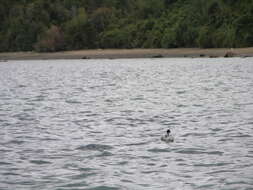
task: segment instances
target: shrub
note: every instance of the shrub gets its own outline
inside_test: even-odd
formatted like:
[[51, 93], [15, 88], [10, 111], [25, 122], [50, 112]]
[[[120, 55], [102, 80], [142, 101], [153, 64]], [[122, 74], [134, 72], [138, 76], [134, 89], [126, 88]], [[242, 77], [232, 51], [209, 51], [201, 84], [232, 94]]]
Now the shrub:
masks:
[[35, 44], [35, 50], [41, 52], [51, 52], [63, 50], [65, 48], [64, 45], [64, 39], [63, 34], [61, 30], [58, 26], [52, 25], [41, 37], [39, 41]]
[[235, 28], [231, 25], [225, 25], [214, 32], [213, 37], [213, 46], [219, 48], [224, 47], [231, 48], [236, 46], [236, 32]]
[[101, 35], [101, 39], [100, 44], [102, 48], [127, 48], [129, 47], [129, 43], [128, 41], [129, 37], [129, 33], [127, 31], [116, 28], [112, 30], [106, 32]]
[[164, 33], [163, 36], [162, 40], [161, 45], [163, 48], [173, 48], [177, 47], [176, 40], [177, 37], [176, 32], [174, 29], [175, 28], [167, 28]]
[[197, 42], [198, 42], [198, 46], [202, 48], [209, 48], [213, 47], [212, 37], [212, 33], [210, 27], [206, 26], [204, 26], [200, 28], [199, 31]]

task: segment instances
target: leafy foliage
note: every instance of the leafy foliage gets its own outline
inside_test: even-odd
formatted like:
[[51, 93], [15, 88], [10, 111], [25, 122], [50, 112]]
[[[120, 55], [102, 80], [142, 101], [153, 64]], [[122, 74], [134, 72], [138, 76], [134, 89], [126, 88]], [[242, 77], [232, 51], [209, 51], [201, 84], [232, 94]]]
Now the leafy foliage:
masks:
[[42, 35], [41, 39], [39, 40], [37, 44], [35, 44], [35, 50], [42, 52], [51, 52], [63, 50], [64, 48], [65, 43], [64, 42], [63, 34], [60, 28], [54, 25], [52, 25], [46, 32], [46, 33]]
[[253, 1], [251, 0], [148, 0], [51, 0], [0, 0], [0, 51], [55, 51], [79, 49], [104, 48], [164, 48], [187, 47], [200, 47], [204, 48], [223, 47], [245, 47], [253, 45]]

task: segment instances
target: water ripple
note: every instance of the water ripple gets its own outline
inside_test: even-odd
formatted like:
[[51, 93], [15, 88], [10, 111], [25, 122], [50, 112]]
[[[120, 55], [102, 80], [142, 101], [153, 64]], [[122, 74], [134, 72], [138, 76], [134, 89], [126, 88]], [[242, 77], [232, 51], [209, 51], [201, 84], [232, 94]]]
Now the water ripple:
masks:
[[94, 144], [90, 144], [86, 145], [83, 145], [78, 147], [77, 150], [94, 150], [101, 151], [113, 149], [113, 147], [108, 145]]
[[[78, 190], [155, 189], [193, 190], [198, 189], [208, 190], [227, 189], [238, 189], [247, 190], [252, 189], [253, 163], [253, 96], [253, 58], [211, 59], [185, 59], [133, 59], [111, 60], [76, 60], [10, 61], [0, 64], [0, 190], [26, 189], [57, 190]], [[175, 138], [175, 142], [168, 144], [159, 139], [166, 131], [169, 127]]]

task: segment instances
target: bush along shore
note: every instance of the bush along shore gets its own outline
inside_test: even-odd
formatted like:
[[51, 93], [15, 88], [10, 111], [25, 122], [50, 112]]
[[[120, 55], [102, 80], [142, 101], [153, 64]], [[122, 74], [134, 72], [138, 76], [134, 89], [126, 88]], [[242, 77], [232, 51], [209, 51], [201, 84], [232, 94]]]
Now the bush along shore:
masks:
[[156, 0], [57, 0], [53, 1], [49, 0], [12, 0], [11, 2], [6, 0], [0, 0], [0, 51], [5, 52], [26, 51], [49, 52], [85, 49], [109, 48], [120, 49], [146, 48], [230, 48], [253, 47], [253, 0]]

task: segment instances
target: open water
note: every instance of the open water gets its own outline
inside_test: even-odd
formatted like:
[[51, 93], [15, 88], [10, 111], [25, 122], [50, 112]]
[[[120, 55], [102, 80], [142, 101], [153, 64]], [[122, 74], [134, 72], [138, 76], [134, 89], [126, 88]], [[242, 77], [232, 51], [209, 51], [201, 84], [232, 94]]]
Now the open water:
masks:
[[[0, 190], [137, 190], [142, 189], [149, 190], [253, 190], [253, 58], [222, 58], [166, 59], [159, 59], [86, 60], [10, 61], [0, 63]], [[175, 138], [175, 142], [167, 144], [159, 139], [170, 128]]]

